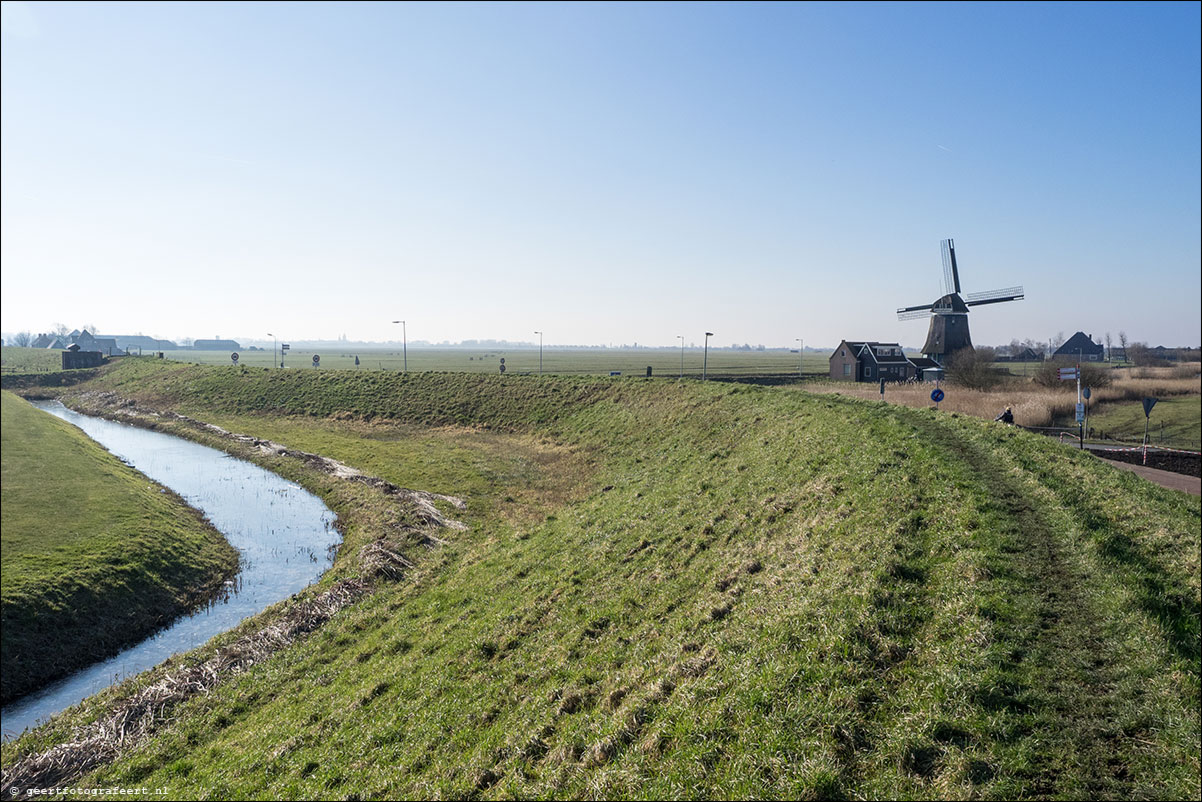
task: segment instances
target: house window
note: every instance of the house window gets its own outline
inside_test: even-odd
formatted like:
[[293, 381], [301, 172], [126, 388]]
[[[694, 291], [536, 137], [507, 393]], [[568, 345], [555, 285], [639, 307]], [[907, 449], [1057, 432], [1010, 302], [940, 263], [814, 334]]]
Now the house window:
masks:
[[844, 349], [840, 351], [840, 355], [841, 357], [845, 357], [846, 355], [846, 350]]
[[843, 376], [851, 376], [851, 364], [843, 364]]
[[865, 377], [872, 378], [872, 367], [866, 365], [864, 372]]

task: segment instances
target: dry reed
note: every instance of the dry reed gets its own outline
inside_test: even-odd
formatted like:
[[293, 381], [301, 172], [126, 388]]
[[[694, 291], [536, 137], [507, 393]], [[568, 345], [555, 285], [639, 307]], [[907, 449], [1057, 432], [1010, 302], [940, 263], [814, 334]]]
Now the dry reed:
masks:
[[[946, 395], [938, 408], [957, 413], [992, 420], [1007, 406], [1011, 407], [1017, 424], [1032, 427], [1051, 426], [1055, 420], [1074, 414], [1076, 400], [1075, 383], [1065, 381], [1062, 388], [1053, 389], [1040, 387], [1029, 380], [1016, 379], [998, 388], [984, 391], [944, 385]], [[1091, 405], [1139, 400], [1147, 396], [1161, 398], [1202, 393], [1202, 384], [1196, 364], [1171, 368], [1141, 368], [1116, 376], [1111, 386], [1092, 390]], [[934, 406], [930, 398], [933, 384], [886, 384], [884, 401], [917, 408], [929, 408]], [[805, 387], [808, 392], [837, 394], [871, 400], [881, 400], [879, 385], [872, 383], [823, 382], [810, 384]]]

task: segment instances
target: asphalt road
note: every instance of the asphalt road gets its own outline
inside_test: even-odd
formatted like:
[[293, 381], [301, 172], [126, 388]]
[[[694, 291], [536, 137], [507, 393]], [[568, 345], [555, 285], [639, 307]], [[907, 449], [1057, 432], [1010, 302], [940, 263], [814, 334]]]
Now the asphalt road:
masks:
[[1202, 478], [1190, 476], [1140, 465], [1130, 464], [1113, 460], [1106, 460], [1112, 465], [1118, 468], [1131, 471], [1145, 479], [1167, 488], [1181, 491], [1202, 497]]

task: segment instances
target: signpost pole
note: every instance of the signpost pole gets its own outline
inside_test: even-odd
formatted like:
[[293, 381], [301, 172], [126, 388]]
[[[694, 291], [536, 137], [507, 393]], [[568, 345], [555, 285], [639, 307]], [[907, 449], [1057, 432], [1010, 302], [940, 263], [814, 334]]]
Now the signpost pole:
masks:
[[1091, 389], [1087, 385], [1083, 390], [1083, 395], [1085, 407], [1084, 414], [1084, 429], [1086, 432], [1090, 431], [1088, 425], [1088, 406], [1091, 395]]
[[[1085, 428], [1081, 416], [1077, 416], [1077, 440], [1081, 446], [1081, 450], [1085, 451]], [[1081, 409], [1081, 362], [1077, 362], [1077, 409]]]
[[1147, 457], [1147, 448], [1150, 417], [1146, 413], [1145, 426], [1145, 432], [1143, 440], [1143, 464], [1146, 465]]
[[1144, 413], [1145, 411], [1145, 431], [1143, 443], [1143, 464], [1146, 465], [1147, 457], [1147, 451], [1149, 435], [1150, 417], [1150, 413], [1159, 399], [1151, 397], [1145, 397], [1142, 402]]

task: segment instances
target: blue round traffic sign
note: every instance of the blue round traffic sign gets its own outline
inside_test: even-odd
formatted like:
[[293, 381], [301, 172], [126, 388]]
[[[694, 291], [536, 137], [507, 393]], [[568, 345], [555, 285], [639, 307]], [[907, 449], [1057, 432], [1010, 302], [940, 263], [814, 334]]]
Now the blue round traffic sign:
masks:
[[1091, 396], [1091, 390], [1088, 386], [1082, 389], [1082, 395], [1084, 399], [1088, 400]]
[[933, 402], [938, 403], [944, 399], [945, 395], [944, 390], [937, 388], [931, 392], [930, 397]]

